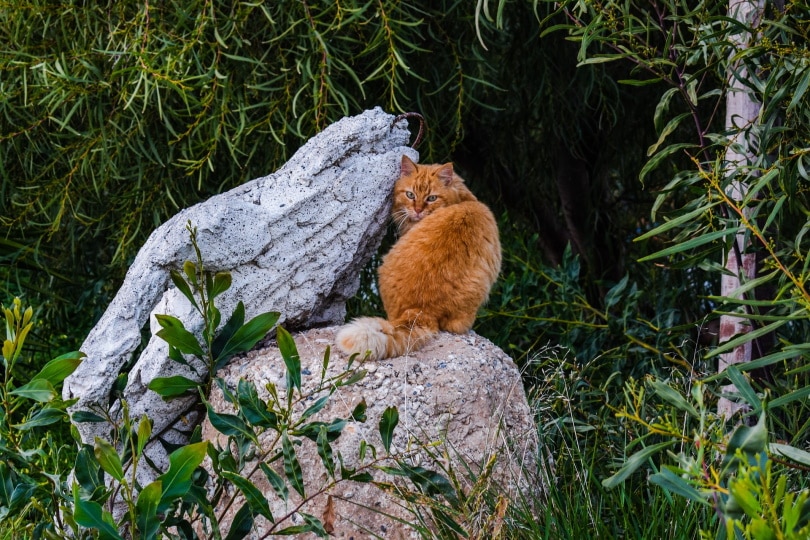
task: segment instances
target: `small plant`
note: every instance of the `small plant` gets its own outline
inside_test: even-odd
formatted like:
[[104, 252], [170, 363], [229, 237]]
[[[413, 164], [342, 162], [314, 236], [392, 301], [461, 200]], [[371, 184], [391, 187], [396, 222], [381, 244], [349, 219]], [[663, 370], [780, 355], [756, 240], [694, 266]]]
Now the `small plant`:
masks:
[[[263, 313], [245, 323], [245, 306], [240, 300], [229, 320], [220, 327], [222, 318], [220, 311], [216, 306], [215, 299], [231, 287], [231, 275], [227, 271], [213, 274], [205, 269], [201, 252], [197, 242], [196, 228], [188, 223], [187, 228], [198, 262], [186, 261], [183, 267], [183, 274], [176, 270], [171, 270], [171, 280], [188, 300], [202, 318], [203, 324], [201, 340], [185, 328], [181, 320], [169, 315], [155, 315], [161, 329], [156, 334], [169, 344], [169, 355], [172, 360], [189, 368], [197, 375], [197, 381], [180, 375], [155, 379], [149, 383], [149, 388], [165, 398], [169, 398], [201, 392], [205, 397], [209, 394], [214, 376], [234, 355], [248, 351], [274, 327], [280, 317], [278, 312]], [[189, 355], [198, 361], [190, 361], [183, 355]]]
[[79, 365], [84, 354], [77, 352], [68, 353], [52, 360], [25, 384], [19, 385], [17, 374], [26, 339], [34, 325], [32, 307], [23, 307], [21, 299], [15, 298], [10, 307], [4, 309], [6, 335], [2, 347], [3, 374], [0, 383], [0, 520], [14, 537], [27, 535], [40, 536], [49, 531], [61, 530], [64, 526], [60, 516], [60, 507], [68, 488], [65, 479], [70, 467], [65, 449], [71, 447], [59, 439], [59, 430], [54, 430], [55, 424], [67, 422], [68, 416], [66, 409], [71, 403], [62, 400], [58, 389], [63, 380]]
[[[716, 539], [804, 539], [810, 535], [810, 491], [804, 486], [788, 485], [788, 472], [790, 468], [806, 470], [810, 465], [810, 453], [786, 444], [769, 444], [766, 423], [767, 404], [761, 402], [751, 387], [735, 368], [730, 367], [727, 374], [760, 417], [754, 426], [740, 425], [727, 437], [723, 420], [711, 412], [706, 401], [711, 382], [696, 381], [689, 392], [683, 392], [672, 382], [664, 382], [651, 378], [644, 382], [630, 381], [625, 387], [626, 406], [617, 414], [629, 421], [628, 430], [642, 427], [642, 433], [635, 442], [643, 447], [629, 457], [615, 474], [602, 482], [606, 488], [613, 488], [622, 483], [635, 471], [664, 451], [676, 464], [664, 464], [648, 478], [650, 482], [693, 503], [712, 507], [719, 518], [717, 526], [703, 525], [702, 538], [715, 537], [710, 531], [716, 529]], [[778, 472], [773, 470], [777, 461], [781, 466]], [[718, 455], [724, 457], [720, 463], [715, 459]]]

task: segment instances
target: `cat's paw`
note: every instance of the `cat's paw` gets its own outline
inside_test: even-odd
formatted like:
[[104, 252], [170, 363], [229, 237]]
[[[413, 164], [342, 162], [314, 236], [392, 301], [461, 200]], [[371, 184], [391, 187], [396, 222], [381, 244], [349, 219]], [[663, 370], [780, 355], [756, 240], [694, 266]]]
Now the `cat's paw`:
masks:
[[336, 344], [345, 354], [349, 355], [357, 353], [360, 359], [365, 359], [367, 352], [369, 360], [378, 360], [387, 357], [388, 344], [390, 337], [385, 331], [386, 325], [391, 326], [388, 322], [379, 318], [365, 317], [354, 320], [339, 330], [336, 336]]

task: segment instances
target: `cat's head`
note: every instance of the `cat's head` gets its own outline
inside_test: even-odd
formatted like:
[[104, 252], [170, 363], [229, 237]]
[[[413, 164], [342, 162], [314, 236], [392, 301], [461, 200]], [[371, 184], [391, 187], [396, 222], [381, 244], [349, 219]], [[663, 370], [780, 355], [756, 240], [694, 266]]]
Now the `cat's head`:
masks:
[[459, 188], [467, 191], [463, 186], [463, 180], [454, 174], [453, 163], [426, 165], [418, 165], [403, 154], [401, 166], [401, 175], [394, 188], [394, 200], [392, 216], [401, 234], [408, 230], [425, 217], [439, 209], [460, 202]]

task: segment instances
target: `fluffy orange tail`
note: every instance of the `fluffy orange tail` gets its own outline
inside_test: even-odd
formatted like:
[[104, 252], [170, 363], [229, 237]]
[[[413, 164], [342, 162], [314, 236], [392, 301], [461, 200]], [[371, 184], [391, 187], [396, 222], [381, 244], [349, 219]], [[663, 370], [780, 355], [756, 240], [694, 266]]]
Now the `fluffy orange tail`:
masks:
[[434, 329], [416, 324], [405, 324], [395, 325], [385, 319], [374, 317], [362, 317], [354, 320], [339, 330], [336, 336], [336, 342], [338, 346], [344, 353], [349, 354], [359, 353], [360, 359], [364, 358], [368, 351], [370, 360], [377, 360], [400, 356], [417, 349], [431, 336], [438, 332]]

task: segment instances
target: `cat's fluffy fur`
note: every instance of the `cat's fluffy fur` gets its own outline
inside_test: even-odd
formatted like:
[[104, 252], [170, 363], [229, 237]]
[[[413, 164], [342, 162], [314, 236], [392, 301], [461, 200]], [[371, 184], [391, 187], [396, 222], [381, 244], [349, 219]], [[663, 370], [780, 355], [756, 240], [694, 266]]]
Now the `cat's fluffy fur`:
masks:
[[490, 210], [472, 194], [458, 175], [454, 174], [452, 162], [441, 165], [418, 165], [403, 155], [401, 175], [394, 188], [393, 218], [402, 236], [385, 257], [379, 271], [379, 290], [388, 319], [368, 317], [355, 319], [339, 331], [336, 337], [337, 344], [346, 354], [359, 353], [362, 358], [370, 350], [369, 359], [376, 360], [403, 355], [420, 347], [426, 339], [442, 330], [460, 334], [470, 331], [478, 309], [486, 300], [500, 270], [501, 252], [497, 224]]

